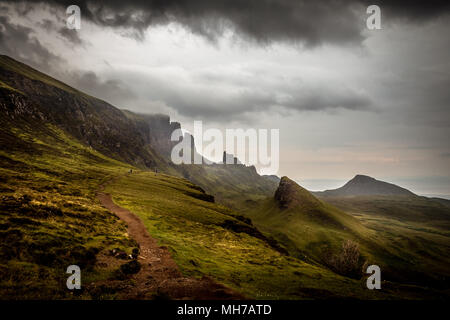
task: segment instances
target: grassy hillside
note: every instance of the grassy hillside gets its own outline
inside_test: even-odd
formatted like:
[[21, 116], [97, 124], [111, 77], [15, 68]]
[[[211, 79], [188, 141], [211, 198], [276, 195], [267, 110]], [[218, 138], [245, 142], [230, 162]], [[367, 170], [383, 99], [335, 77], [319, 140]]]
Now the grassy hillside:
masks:
[[324, 262], [329, 252], [338, 250], [344, 240], [350, 239], [354, 240], [359, 238], [364, 234], [371, 232], [362, 226], [357, 219], [327, 204], [320, 201], [305, 189], [286, 177], [282, 177], [280, 186], [284, 185], [289, 187], [277, 189], [274, 197], [270, 197], [245, 212], [247, 216], [251, 218], [257, 226], [286, 244], [293, 254], [306, 257], [319, 262]]
[[[115, 284], [109, 287], [107, 283], [117, 281], [117, 261], [110, 257], [111, 249], [117, 249], [130, 253], [136, 244], [126, 233], [126, 227], [115, 216], [100, 206], [95, 196], [99, 186], [106, 181], [123, 176], [132, 166], [105, 156], [66, 130], [73, 124], [61, 118], [48, 117], [53, 114], [35, 95], [41, 93], [52, 102], [67, 94], [77, 102], [78, 95], [50, 78], [44, 77], [21, 64], [11, 66], [6, 61], [1, 73], [7, 84], [2, 83], [0, 105], [2, 111], [0, 119], [0, 140], [3, 147], [0, 153], [0, 198], [0, 235], [2, 239], [0, 254], [0, 299], [42, 299], [75, 297], [66, 289], [67, 265], [78, 264], [82, 269], [83, 290], [77, 298], [120, 298], [120, 291]], [[252, 297], [267, 298], [317, 298], [331, 296], [379, 297], [379, 293], [367, 292], [359, 281], [348, 280], [329, 271], [280, 254], [273, 242], [261, 235], [249, 222], [227, 208], [216, 204], [196, 186], [184, 179], [166, 175], [154, 176], [154, 172], [143, 172], [137, 175], [133, 174], [107, 187], [117, 202], [143, 216], [150, 232], [173, 250], [177, 261], [187, 274], [198, 275], [207, 274]], [[101, 290], [90, 285], [100, 281], [103, 285]]]
[[[366, 262], [379, 265], [383, 271], [384, 278], [400, 282], [434, 286], [440, 288], [448, 288], [448, 281], [450, 261], [449, 233], [432, 228], [387, 220], [378, 219], [367, 215], [352, 216], [324, 202], [320, 201], [307, 191], [291, 181], [293, 187], [284, 198], [277, 197], [278, 189], [274, 197], [269, 198], [252, 208], [246, 210], [245, 215], [251, 218], [255, 225], [264, 233], [272, 236], [287, 247], [291, 253], [297, 256], [307, 258], [334, 269], [333, 256], [338, 255], [343, 242], [350, 240], [358, 244], [361, 254], [360, 266]], [[286, 206], [282, 200], [290, 197], [290, 202]]]
[[18, 117], [28, 117], [41, 120], [54, 125], [63, 130], [82, 143], [112, 158], [126, 162], [137, 166], [150, 168], [160, 164], [162, 160], [144, 141], [134, 123], [123, 114], [120, 110], [105, 102], [85, 94], [24, 64], [5, 56], [0, 56], [0, 110], [11, 122]]
[[[3, 148], [0, 153], [0, 299], [35, 299], [68, 298], [72, 297], [65, 283], [68, 276], [65, 272], [68, 265], [77, 264], [82, 268], [83, 283], [87, 286], [90, 282], [110, 277], [114, 271], [111, 267], [98, 268], [97, 257], [110, 249], [117, 247], [129, 252], [137, 245], [125, 235], [126, 227], [117, 217], [100, 206], [96, 199], [96, 191], [99, 184], [110, 176], [120, 174], [128, 170], [128, 166], [108, 158], [79, 143], [59, 129], [51, 125], [40, 126], [17, 121], [14, 127], [0, 126], [0, 135]], [[89, 293], [82, 291], [81, 297], [92, 297]]]
[[[83, 286], [87, 288], [81, 293], [81, 298], [113, 298], [121, 293], [106, 289], [107, 294], [89, 290], [89, 284], [98, 281], [116, 280], [116, 267], [100, 263], [112, 248], [120, 248], [129, 253], [137, 245], [125, 234], [125, 226], [113, 215], [101, 207], [95, 197], [99, 185], [114, 177], [121, 177], [131, 167], [106, 157], [81, 144], [61, 130], [51, 125], [29, 125], [18, 120], [13, 127], [2, 126], [0, 135], [7, 148], [0, 153], [2, 177], [0, 187], [2, 199], [0, 209], [1, 242], [0, 297], [4, 299], [19, 298], [45, 299], [52, 298], [73, 298], [64, 285], [67, 278], [65, 269], [70, 263], [82, 266]], [[133, 210], [143, 218], [151, 234], [173, 250], [177, 262], [187, 275], [209, 275], [251, 297], [260, 298], [318, 298], [339, 296], [376, 297], [385, 296], [365, 290], [360, 281], [346, 279], [322, 268], [283, 255], [271, 247], [267, 240], [256, 237], [257, 231], [229, 209], [205, 200], [209, 200], [200, 189], [185, 179], [149, 172], [125, 176], [107, 187], [107, 191], [112, 193], [117, 203]]]
[[257, 172], [255, 168], [243, 165], [233, 165], [213, 164], [211, 165], [181, 165], [177, 168], [183, 177], [192, 181], [202, 187], [209, 193], [215, 196], [216, 201], [226, 205], [231, 208], [238, 210], [252, 203], [264, 199], [269, 195], [273, 194], [277, 186], [277, 183], [261, 176]]
[[170, 248], [177, 263], [185, 274], [195, 276], [208, 275], [252, 298], [261, 299], [301, 299], [341, 297], [349, 297], [365, 299], [394, 297], [396, 293], [389, 289], [383, 293], [366, 290], [364, 281], [351, 279], [336, 274], [318, 265], [307, 263], [299, 259], [281, 254], [265, 241], [253, 236], [245, 228], [240, 232], [232, 231], [240, 229], [231, 226], [235, 224], [243, 226], [246, 224], [235, 217], [235, 213], [225, 207], [186, 195], [194, 191], [191, 183], [183, 179], [147, 172], [140, 172], [125, 177], [108, 186], [107, 191], [111, 193], [115, 202], [139, 215], [152, 235], [159, 239], [160, 244]]
[[[254, 228], [230, 209], [210, 202], [196, 186], [184, 179], [151, 172], [144, 172], [123, 176], [130, 167], [110, 159], [77, 142], [58, 128], [46, 126], [28, 133], [25, 124], [17, 123], [20, 128], [1, 129], [1, 138], [9, 137], [8, 150], [1, 153], [1, 235], [2, 239], [0, 283], [0, 298], [72, 298], [65, 288], [66, 265], [83, 263], [83, 283], [88, 287], [90, 282], [115, 280], [115, 268], [99, 263], [110, 249], [119, 247], [130, 253], [136, 244], [125, 235], [125, 227], [116, 217], [99, 206], [94, 194], [100, 183], [113, 177], [123, 177], [107, 187], [117, 203], [136, 212], [144, 221], [151, 234], [171, 249], [178, 264], [187, 275], [208, 275], [250, 297], [263, 299], [280, 298], [301, 299], [338, 297], [371, 298], [397, 298], [399, 287], [395, 286], [378, 293], [365, 289], [363, 280], [355, 280], [340, 276], [322, 267], [282, 254], [273, 248], [267, 240], [256, 237]], [[82, 292], [82, 298], [113, 298], [121, 292], [109, 291], [105, 294], [87, 291]], [[419, 289], [401, 288], [402, 297], [417, 298], [424, 294]]]
[[450, 226], [450, 207], [444, 202], [434, 199], [418, 196], [389, 196], [373, 195], [371, 196], [348, 196], [344, 197], [324, 196], [318, 196], [323, 200], [345, 211], [354, 215], [363, 214], [378, 216], [401, 221], [406, 221], [419, 223], [427, 225], [431, 225], [442, 229], [449, 230]]
[[230, 209], [210, 202], [196, 186], [184, 179], [148, 172], [123, 176], [130, 166], [108, 158], [81, 144], [61, 130], [50, 125], [40, 126], [29, 126], [19, 121], [17, 127], [1, 128], [0, 136], [9, 148], [0, 152], [1, 174], [0, 236], [1, 240], [0, 299], [22, 298], [40, 299], [61, 298], [73, 298], [64, 285], [67, 278], [65, 269], [70, 263], [82, 266], [83, 292], [76, 298], [114, 298], [121, 293], [107, 288], [105, 293], [89, 290], [89, 284], [98, 281], [116, 280], [116, 266], [101, 264], [112, 248], [119, 248], [129, 253], [136, 245], [126, 234], [125, 226], [113, 215], [101, 207], [95, 197], [99, 184], [114, 178], [123, 177], [107, 187], [118, 204], [131, 209], [142, 217], [151, 234], [173, 250], [177, 262], [186, 274], [199, 276], [206, 274], [254, 298], [319, 298], [345, 296], [372, 298], [384, 296], [364, 289], [362, 282], [344, 278], [322, 268], [282, 255], [265, 240], [254, 236], [255, 230]]

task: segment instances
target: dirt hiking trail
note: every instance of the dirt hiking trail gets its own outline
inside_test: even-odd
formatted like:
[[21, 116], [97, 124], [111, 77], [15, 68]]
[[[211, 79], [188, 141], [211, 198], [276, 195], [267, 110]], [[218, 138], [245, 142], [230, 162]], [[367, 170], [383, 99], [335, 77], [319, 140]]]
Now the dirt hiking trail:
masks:
[[215, 300], [230, 299], [245, 299], [245, 297], [205, 276], [202, 279], [190, 278], [183, 276], [167, 248], [163, 246], [158, 245], [156, 239], [151, 237], [140, 218], [136, 215], [128, 210], [117, 205], [113, 201], [110, 194], [104, 192], [105, 185], [101, 185], [97, 194], [97, 196], [103, 206], [115, 214], [128, 225], [128, 235], [135, 240], [139, 245], [140, 251], [138, 259], [141, 265], [140, 271], [132, 277], [134, 285], [121, 288], [120, 299], [147, 299], [153, 296], [175, 299], [206, 300], [209, 299]]

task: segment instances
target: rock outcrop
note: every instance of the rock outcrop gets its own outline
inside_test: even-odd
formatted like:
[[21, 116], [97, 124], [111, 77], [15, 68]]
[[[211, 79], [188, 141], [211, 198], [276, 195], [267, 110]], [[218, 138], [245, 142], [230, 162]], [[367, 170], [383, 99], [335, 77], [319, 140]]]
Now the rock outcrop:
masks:
[[277, 202], [281, 208], [292, 208], [297, 207], [305, 209], [315, 208], [321, 205], [320, 201], [316, 198], [308, 191], [300, 186], [289, 178], [285, 176], [281, 178], [278, 189], [276, 191], [274, 197]]

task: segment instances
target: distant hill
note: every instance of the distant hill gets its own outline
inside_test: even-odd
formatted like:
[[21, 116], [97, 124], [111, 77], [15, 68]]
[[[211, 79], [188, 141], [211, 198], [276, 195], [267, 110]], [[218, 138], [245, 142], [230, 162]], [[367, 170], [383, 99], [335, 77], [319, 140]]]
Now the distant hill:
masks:
[[[424, 197], [412, 196], [373, 196], [317, 197], [287, 177], [282, 177], [278, 188], [273, 196], [259, 202], [243, 213], [249, 217], [257, 228], [267, 235], [273, 237], [288, 250], [291, 254], [307, 261], [311, 260], [334, 269], [335, 267], [332, 257], [339, 251], [341, 246], [348, 240], [358, 243], [362, 258], [369, 262], [375, 261], [383, 269], [385, 279], [401, 279], [406, 282], [410, 281], [436, 284], [440, 280], [428, 271], [433, 268], [437, 274], [447, 274], [449, 257], [447, 232], [442, 230], [448, 228], [448, 207]], [[391, 218], [399, 218], [399, 222], [395, 224]], [[436, 222], [427, 222], [437, 218]], [[422, 224], [415, 224], [420, 220]]]
[[353, 179], [348, 182], [342, 187], [337, 189], [320, 192], [312, 192], [320, 199], [348, 213], [356, 215], [365, 214], [405, 221], [426, 223], [433, 226], [447, 230], [450, 228], [450, 201], [443, 199], [419, 196], [406, 189], [396, 185], [374, 179], [374, 178], [362, 175], [356, 175]]
[[319, 196], [350, 196], [373, 195], [392, 195], [415, 196], [415, 194], [410, 191], [406, 189], [390, 183], [382, 181], [377, 180], [371, 177], [363, 175], [357, 175], [343, 186], [339, 188], [331, 190], [327, 190], [322, 192], [315, 192], [313, 193]]

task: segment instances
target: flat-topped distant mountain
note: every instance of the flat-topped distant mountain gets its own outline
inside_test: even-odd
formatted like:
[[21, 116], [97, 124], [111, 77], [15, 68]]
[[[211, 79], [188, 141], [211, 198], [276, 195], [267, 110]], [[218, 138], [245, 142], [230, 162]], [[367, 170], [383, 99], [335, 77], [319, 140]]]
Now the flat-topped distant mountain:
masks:
[[332, 190], [328, 190], [321, 192], [312, 192], [320, 199], [348, 213], [357, 215], [364, 214], [403, 221], [426, 223], [435, 227], [442, 228], [446, 230], [450, 229], [450, 201], [443, 199], [426, 197], [417, 195], [408, 190], [397, 185], [377, 180], [371, 177], [362, 175], [356, 175], [353, 179], [347, 182], [343, 187]]
[[319, 196], [353, 196], [372, 195], [376, 195], [415, 196], [415, 194], [408, 190], [397, 185], [382, 181], [376, 179], [365, 175], [357, 175], [343, 186], [336, 189], [313, 193]]

